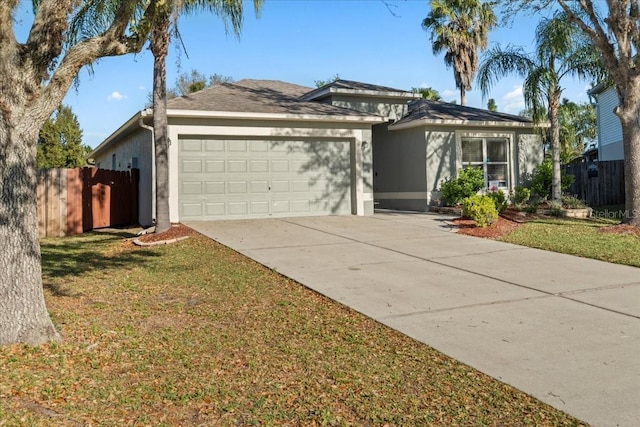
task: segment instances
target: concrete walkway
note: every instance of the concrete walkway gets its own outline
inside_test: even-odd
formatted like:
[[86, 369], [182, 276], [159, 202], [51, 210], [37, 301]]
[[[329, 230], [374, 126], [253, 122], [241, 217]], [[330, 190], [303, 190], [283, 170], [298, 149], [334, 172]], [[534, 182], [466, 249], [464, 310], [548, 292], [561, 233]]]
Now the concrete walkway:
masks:
[[595, 426], [640, 426], [640, 269], [612, 264], [450, 233], [444, 217], [428, 214], [380, 213], [370, 217], [343, 216], [187, 223], [190, 227], [325, 295], [414, 338]]

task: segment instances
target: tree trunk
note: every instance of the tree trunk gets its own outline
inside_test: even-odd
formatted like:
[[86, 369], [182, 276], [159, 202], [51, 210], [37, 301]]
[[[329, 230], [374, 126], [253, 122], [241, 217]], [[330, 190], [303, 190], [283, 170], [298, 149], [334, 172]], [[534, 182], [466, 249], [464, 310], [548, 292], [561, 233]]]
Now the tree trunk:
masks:
[[466, 93], [465, 89], [462, 89], [461, 87], [460, 92], [461, 106], [465, 106], [466, 104]]
[[151, 48], [154, 58], [153, 83], [153, 123], [155, 142], [156, 188], [156, 234], [170, 229], [169, 196], [169, 144], [167, 132], [168, 122], [167, 118], [166, 75], [166, 60], [169, 44], [169, 27], [170, 23], [169, 16], [165, 14], [155, 25], [151, 35]]
[[[16, 109], [2, 110], [0, 121], [0, 275], [0, 345], [16, 343], [25, 343], [35, 345], [60, 338], [51, 321], [45, 306], [41, 270], [41, 255], [38, 234], [35, 160], [38, 125], [31, 122], [16, 126], [12, 119], [17, 116]], [[26, 128], [28, 132], [20, 132]]]
[[624, 159], [625, 199], [625, 214], [622, 222], [640, 227], [640, 128], [638, 111], [632, 107], [626, 110], [622, 106], [618, 112], [621, 122], [623, 139]]
[[560, 155], [560, 129], [558, 115], [560, 103], [560, 92], [556, 93], [552, 93], [549, 98], [549, 107], [548, 116], [550, 123], [551, 151], [552, 161], [552, 176], [551, 199], [557, 202], [561, 202], [562, 195], [561, 178]]

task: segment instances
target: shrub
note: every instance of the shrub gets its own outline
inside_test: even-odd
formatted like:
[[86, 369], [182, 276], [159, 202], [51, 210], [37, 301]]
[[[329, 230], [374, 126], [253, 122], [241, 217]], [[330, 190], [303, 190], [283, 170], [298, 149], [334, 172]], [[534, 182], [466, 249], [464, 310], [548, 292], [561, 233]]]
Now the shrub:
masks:
[[495, 191], [491, 191], [485, 194], [493, 200], [495, 206], [498, 213], [502, 213], [507, 209], [508, 205], [507, 199], [505, 193], [499, 189]]
[[493, 223], [498, 219], [498, 212], [492, 198], [486, 195], [473, 195], [463, 200], [463, 215], [472, 219], [477, 226], [484, 227]]
[[[551, 192], [552, 180], [552, 161], [546, 158], [540, 165], [536, 167], [532, 173], [531, 180], [531, 190], [538, 196], [543, 199], [548, 198]], [[576, 177], [563, 171], [561, 171], [561, 188], [564, 193], [567, 189], [572, 185]]]
[[576, 209], [585, 208], [586, 204], [580, 199], [576, 196], [574, 195], [568, 195], [568, 194], [562, 196], [562, 205], [567, 208], [570, 209]]
[[520, 186], [516, 186], [513, 192], [513, 203], [517, 206], [522, 206], [529, 201], [531, 196], [531, 192], [528, 188]]
[[464, 199], [477, 193], [484, 185], [484, 174], [482, 169], [474, 168], [465, 168], [458, 171], [458, 177], [454, 179], [449, 179], [442, 183], [441, 189], [443, 198], [446, 205], [451, 206], [455, 206], [461, 204]]
[[560, 203], [556, 201], [550, 201], [552, 202], [548, 202], [548, 207], [549, 213], [551, 216], [560, 217], [562, 214], [562, 203]]

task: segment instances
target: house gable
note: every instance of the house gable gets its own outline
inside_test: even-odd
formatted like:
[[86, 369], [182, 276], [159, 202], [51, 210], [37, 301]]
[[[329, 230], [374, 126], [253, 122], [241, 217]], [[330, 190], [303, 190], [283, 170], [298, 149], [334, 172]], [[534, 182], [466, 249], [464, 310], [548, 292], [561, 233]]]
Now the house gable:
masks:
[[303, 95], [302, 99], [331, 105], [358, 111], [382, 116], [389, 120], [398, 120], [407, 113], [407, 103], [420, 97], [420, 95], [399, 89], [346, 80], [337, 80]]

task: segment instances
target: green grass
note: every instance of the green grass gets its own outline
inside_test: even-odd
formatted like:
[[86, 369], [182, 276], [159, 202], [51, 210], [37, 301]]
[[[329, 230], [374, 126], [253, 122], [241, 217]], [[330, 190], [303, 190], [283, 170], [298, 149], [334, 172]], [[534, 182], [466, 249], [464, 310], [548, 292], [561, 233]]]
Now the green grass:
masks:
[[541, 218], [530, 221], [519, 227], [509, 234], [500, 238], [499, 240], [520, 245], [589, 258], [620, 264], [640, 267], [640, 237], [636, 235], [607, 233], [602, 232], [602, 228], [619, 223], [619, 219], [611, 218], [611, 212], [620, 212], [617, 207], [607, 210], [602, 210], [603, 214], [599, 219], [590, 219], [586, 220], [576, 219]]
[[581, 426], [579, 421], [527, 395], [299, 285], [200, 235], [173, 245], [141, 249], [123, 241], [122, 235], [99, 234], [42, 241], [47, 306], [65, 341], [35, 348], [21, 345], [0, 348], [0, 426], [92, 425], [97, 426], [283, 425], [292, 426], [324, 425], [417, 426]]

